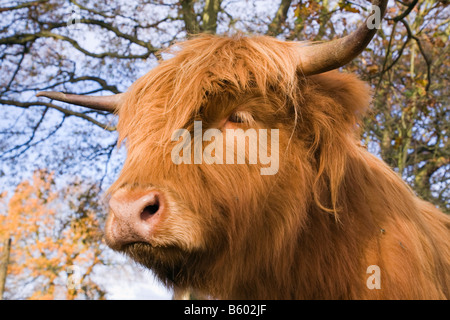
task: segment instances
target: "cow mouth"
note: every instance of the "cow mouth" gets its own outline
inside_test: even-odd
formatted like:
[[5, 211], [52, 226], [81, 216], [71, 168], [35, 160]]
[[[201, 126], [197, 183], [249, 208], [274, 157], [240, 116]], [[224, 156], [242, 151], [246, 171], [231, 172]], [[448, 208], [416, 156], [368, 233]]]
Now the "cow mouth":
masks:
[[120, 245], [120, 246], [115, 248], [116, 251], [122, 252], [127, 254], [132, 252], [135, 251], [139, 251], [144, 250], [145, 247], [147, 251], [149, 247], [154, 248], [151, 243], [147, 242], [139, 241], [135, 241], [137, 242], [132, 242]]
[[186, 265], [186, 260], [189, 256], [189, 253], [175, 246], [155, 246], [146, 242], [135, 242], [123, 245], [119, 251], [125, 254], [139, 264], [151, 270], [163, 281], [169, 280], [174, 283], [180, 281], [177, 278], [182, 276], [182, 266]]
[[133, 242], [121, 245], [120, 248], [116, 248], [115, 250], [125, 254], [131, 258], [135, 261], [144, 265], [148, 267], [152, 264], [155, 256], [155, 252], [163, 249], [160, 247], [156, 247], [149, 243], [140, 241], [138, 242]]

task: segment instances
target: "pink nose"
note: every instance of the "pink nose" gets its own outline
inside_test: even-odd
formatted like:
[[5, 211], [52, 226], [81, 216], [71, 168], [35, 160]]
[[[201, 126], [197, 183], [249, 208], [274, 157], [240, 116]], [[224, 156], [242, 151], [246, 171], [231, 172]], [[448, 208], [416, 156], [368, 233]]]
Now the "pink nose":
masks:
[[110, 212], [106, 226], [106, 239], [108, 244], [113, 248], [120, 248], [124, 245], [136, 242], [149, 242], [155, 227], [161, 216], [165, 208], [163, 197], [159, 191], [144, 191], [132, 192], [127, 190], [121, 189], [114, 194], [110, 201]]

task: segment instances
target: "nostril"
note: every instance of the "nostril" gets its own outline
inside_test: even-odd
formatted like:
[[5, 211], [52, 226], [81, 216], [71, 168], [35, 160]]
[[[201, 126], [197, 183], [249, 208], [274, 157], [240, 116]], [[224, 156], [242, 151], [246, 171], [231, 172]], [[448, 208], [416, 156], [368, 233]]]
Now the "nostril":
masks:
[[149, 201], [148, 199], [148, 203], [144, 208], [141, 213], [141, 219], [145, 221], [146, 220], [150, 218], [157, 213], [160, 207], [160, 204], [159, 199], [157, 195], [153, 195]]

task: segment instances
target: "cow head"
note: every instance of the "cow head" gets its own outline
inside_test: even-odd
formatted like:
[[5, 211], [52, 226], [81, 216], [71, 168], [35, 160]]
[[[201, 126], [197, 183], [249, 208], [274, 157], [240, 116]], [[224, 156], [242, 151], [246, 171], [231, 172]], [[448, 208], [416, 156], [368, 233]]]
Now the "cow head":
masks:
[[[200, 36], [172, 47], [174, 57], [165, 61], [135, 82], [127, 92], [106, 99], [46, 92], [40, 95], [97, 109], [113, 111], [118, 114], [119, 141], [127, 145], [127, 157], [120, 175], [111, 188], [110, 210], [106, 227], [106, 241], [111, 248], [125, 253], [141, 264], [151, 269], [168, 285], [197, 288], [214, 295], [223, 296], [222, 292], [232, 292], [237, 284], [251, 291], [251, 278], [274, 277], [279, 269], [288, 270], [303, 230], [308, 227], [312, 206], [339, 220], [339, 187], [349, 153], [356, 152], [357, 140], [354, 135], [360, 116], [369, 103], [371, 90], [354, 76], [331, 71], [349, 62], [365, 48], [376, 31], [365, 23], [349, 36], [326, 43], [315, 44], [286, 42], [263, 36], [249, 37]], [[205, 139], [204, 134], [210, 128], [223, 133], [222, 148], [214, 148], [213, 156], [219, 159], [236, 150], [235, 146], [229, 147], [225, 131], [241, 129], [232, 141], [249, 141], [248, 129], [253, 129], [259, 142], [263, 131], [266, 135], [267, 145], [245, 146], [244, 164], [210, 163], [195, 160], [195, 149], [202, 154], [212, 141], [219, 142], [218, 134], [214, 139]], [[276, 155], [278, 163], [275, 174], [260, 174], [269, 165], [258, 158], [263, 150], [268, 157]], [[192, 137], [197, 129], [195, 124], [201, 123], [201, 140], [187, 139], [186, 135], [174, 137], [174, 133], [181, 129]], [[174, 150], [182, 139], [186, 142], [178, 152], [186, 161], [179, 163], [173, 161]], [[249, 160], [253, 151], [258, 153], [256, 164]], [[380, 7], [383, 13], [387, 1], [381, 1]], [[278, 143], [269, 143], [276, 134]], [[290, 285], [280, 278], [279, 282], [286, 287]]]

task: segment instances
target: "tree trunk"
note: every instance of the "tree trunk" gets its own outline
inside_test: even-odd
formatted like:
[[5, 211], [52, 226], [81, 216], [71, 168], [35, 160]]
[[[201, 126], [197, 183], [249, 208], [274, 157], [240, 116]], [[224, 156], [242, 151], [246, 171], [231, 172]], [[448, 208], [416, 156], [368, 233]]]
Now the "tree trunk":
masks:
[[7, 273], [7, 269], [9, 264], [10, 251], [11, 245], [11, 238], [8, 238], [4, 241], [3, 246], [3, 251], [1, 256], [0, 271], [0, 300], [3, 300], [3, 295], [5, 287]]

